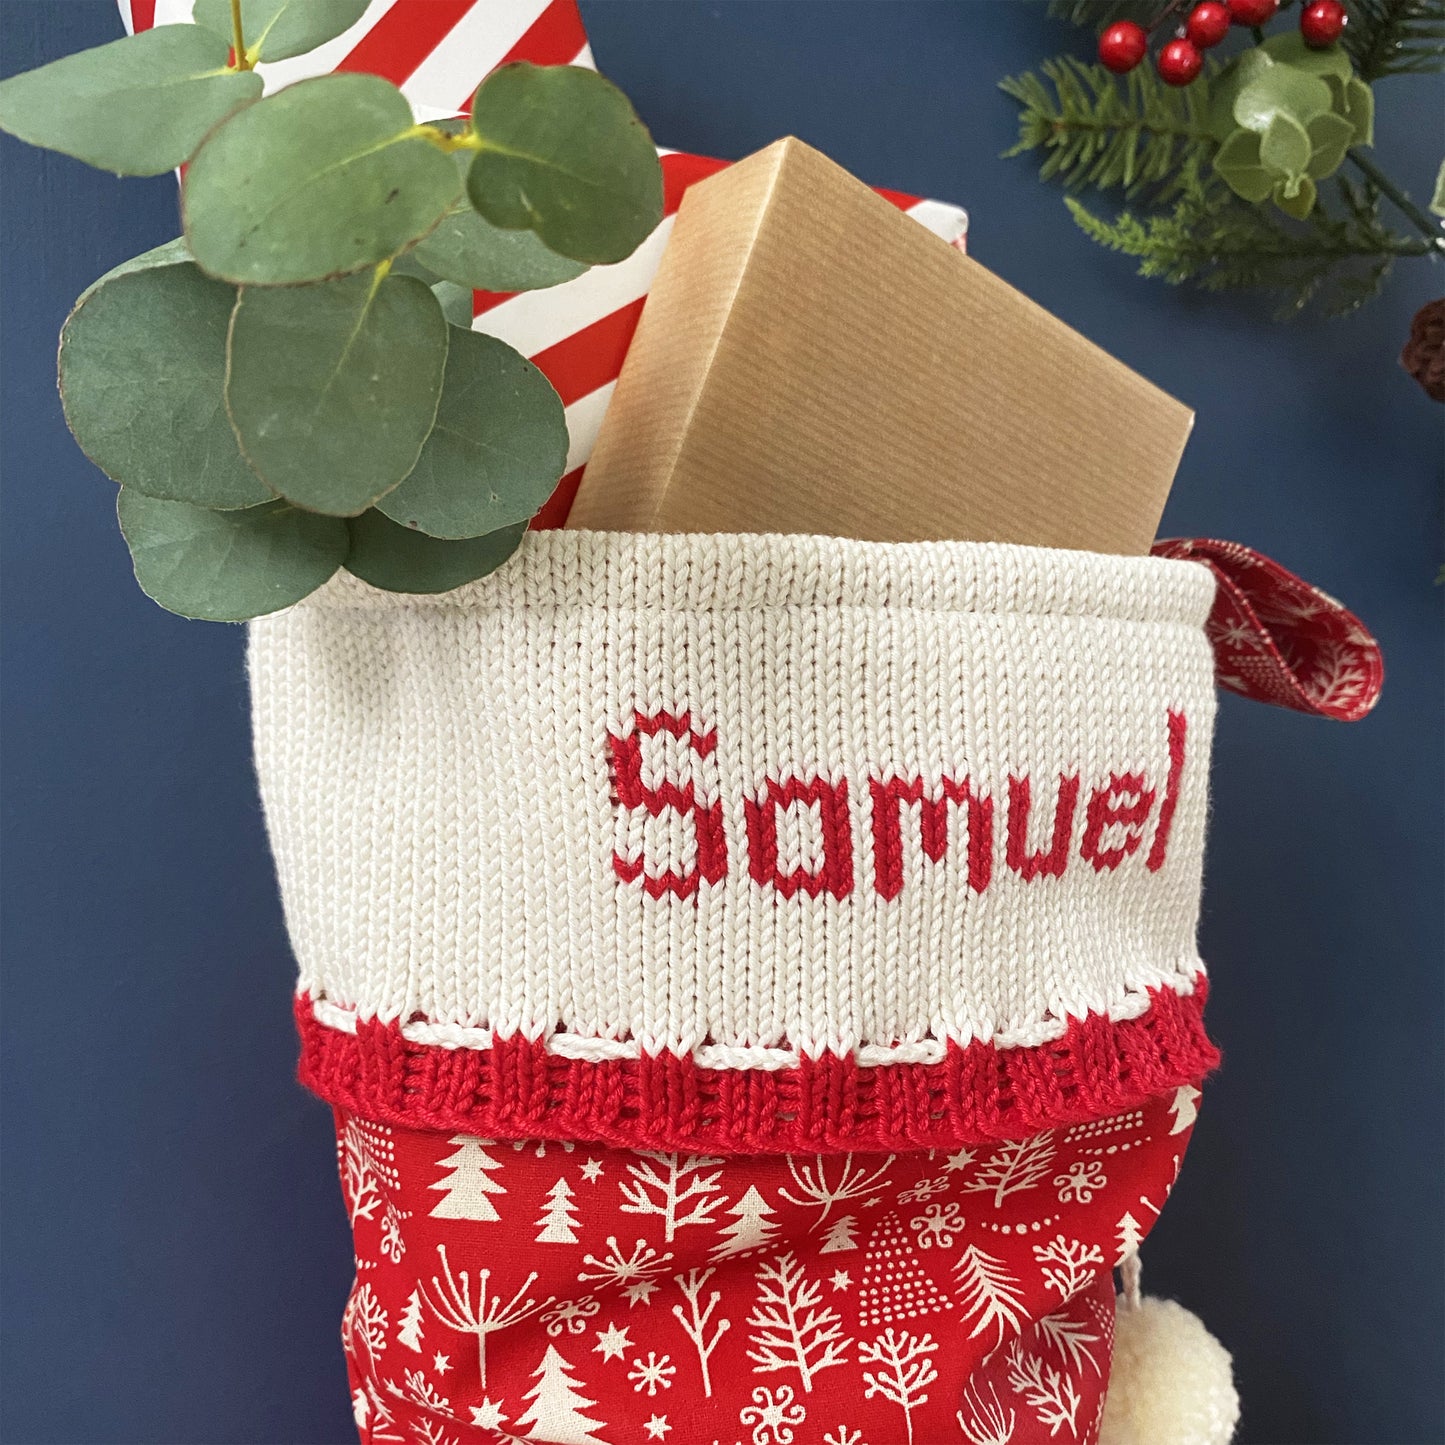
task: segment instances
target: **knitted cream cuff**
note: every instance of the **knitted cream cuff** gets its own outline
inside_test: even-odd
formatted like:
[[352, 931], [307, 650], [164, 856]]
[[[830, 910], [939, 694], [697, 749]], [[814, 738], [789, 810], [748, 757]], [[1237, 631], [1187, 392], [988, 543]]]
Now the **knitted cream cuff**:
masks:
[[440, 597], [390, 596], [345, 577], [291, 611], [252, 624], [251, 663], [258, 772], [300, 977], [303, 1078], [333, 1103], [398, 1123], [499, 1135], [591, 1138], [643, 1147], [767, 1150], [930, 1147], [1104, 1116], [1204, 1074], [1216, 1060], [1200, 1024], [1204, 974], [1195, 947], [1214, 697], [1214, 658], [1204, 630], [1216, 584], [1201, 564], [972, 543], [882, 544], [806, 536], [657, 536], [543, 531], [494, 577]]

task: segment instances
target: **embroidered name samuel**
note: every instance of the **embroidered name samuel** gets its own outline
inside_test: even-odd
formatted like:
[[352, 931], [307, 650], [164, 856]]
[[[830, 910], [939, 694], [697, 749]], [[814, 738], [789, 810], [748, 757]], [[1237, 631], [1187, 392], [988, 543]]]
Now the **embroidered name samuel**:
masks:
[[[886, 771], [868, 777], [859, 797], [851, 796], [848, 778], [798, 777], [766, 778], [755, 794], [742, 799], [747, 873], [758, 886], [784, 895], [849, 897], [857, 886], [870, 887], [884, 900], [898, 899], [906, 887], [904, 828], [916, 826], [923, 856], [936, 863], [960, 847], [969, 890], [982, 894], [994, 879], [999, 865], [1026, 883], [1062, 876], [1076, 857], [1099, 873], [1112, 872], [1143, 850], [1143, 867], [1154, 873], [1164, 866], [1186, 760], [1187, 718], [1180, 710], [1166, 712], [1168, 766], [1162, 789], [1143, 772], [1112, 772], [1100, 782], [1062, 771], [1044, 783], [1024, 774], [1008, 777], [1001, 789], [969, 777], [944, 777], [935, 785]], [[613, 853], [612, 867], [623, 883], [638, 883], [651, 897], [691, 897], [728, 877], [731, 853], [722, 800], [699, 789], [692, 776], [659, 777], [644, 762], [644, 740], [661, 738], [694, 759], [713, 759], [717, 748], [717, 729], [697, 723], [690, 712], [637, 712], [629, 728], [607, 735], [614, 802], [628, 813], [642, 812], [655, 819], [671, 813], [691, 823], [692, 845], [686, 866], [660, 866], [640, 849]], [[799, 806], [813, 814], [812, 857], [799, 863], [796, 846], [779, 848], [781, 819]], [[855, 861], [853, 808], [865, 808], [872, 869]], [[1073, 842], [1082, 798], [1083, 822], [1076, 855]]]

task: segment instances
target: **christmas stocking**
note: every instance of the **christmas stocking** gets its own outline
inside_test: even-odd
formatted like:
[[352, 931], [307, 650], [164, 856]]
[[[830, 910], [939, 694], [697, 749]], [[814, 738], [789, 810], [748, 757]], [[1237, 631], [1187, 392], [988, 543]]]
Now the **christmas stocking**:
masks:
[[383, 595], [348, 577], [251, 630], [257, 761], [300, 977], [301, 1077], [335, 1108], [340, 1165], [358, 1267], [343, 1326], [356, 1419], [364, 1441], [875, 1445], [1099, 1440], [1114, 1346], [1145, 1369], [1115, 1383], [1105, 1440], [1223, 1442], [1232, 1427], [1233, 1395], [1180, 1311], [1115, 1304], [1112, 1269], [1131, 1260], [1173, 1186], [1214, 1052], [1201, 1023], [1206, 981], [1195, 949], [1216, 661], [1226, 684], [1336, 716], [1359, 716], [1379, 688], [1378, 650], [1340, 606], [1242, 548], [1182, 542], [1149, 559], [968, 543], [892, 545], [803, 536], [643, 536], [541, 531], [494, 577], [439, 597]]

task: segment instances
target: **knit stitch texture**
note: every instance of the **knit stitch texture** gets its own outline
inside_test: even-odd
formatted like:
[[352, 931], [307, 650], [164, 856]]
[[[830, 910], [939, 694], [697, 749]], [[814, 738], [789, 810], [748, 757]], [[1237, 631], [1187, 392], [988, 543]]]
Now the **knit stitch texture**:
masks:
[[[1163, 993], [1192, 1005], [1202, 970], [1195, 945], [1214, 697], [1212, 652], [1204, 631], [1215, 582], [1200, 564], [971, 543], [882, 544], [806, 536], [654, 536], [530, 533], [519, 555], [491, 578], [437, 598], [382, 594], [347, 576], [288, 612], [253, 623], [251, 661], [258, 770], [310, 1027], [305, 1064], [332, 1101], [358, 1107], [356, 1080], [425, 1052], [441, 1055], [536, 1052], [572, 1071], [683, 1068], [700, 1076], [772, 1074], [784, 1096], [795, 1072], [954, 1069], [966, 1050], [1048, 1057], [1087, 1026], [1096, 1070], [1117, 1101], [1120, 1050], [1093, 1036], [1146, 1018]], [[1189, 1008], [1172, 1044], [1123, 1068], [1154, 1091], [1196, 1078], [1213, 1056]], [[491, 1069], [486, 1108], [527, 1115], [527, 1133], [540, 1132], [526, 1071]], [[630, 1137], [649, 1138], [647, 1099], [632, 1099]], [[907, 1133], [928, 1134], [926, 1088]], [[453, 1117], [424, 1089], [434, 1128]], [[393, 1117], [417, 1090], [394, 1083]], [[958, 1135], [998, 1132], [962, 1119]]]

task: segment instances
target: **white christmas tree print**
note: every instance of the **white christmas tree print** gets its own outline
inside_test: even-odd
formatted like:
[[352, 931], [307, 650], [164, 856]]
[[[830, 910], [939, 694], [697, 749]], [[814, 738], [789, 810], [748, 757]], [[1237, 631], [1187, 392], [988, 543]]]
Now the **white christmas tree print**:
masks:
[[778, 1226], [769, 1219], [777, 1212], [766, 1202], [756, 1186], [750, 1185], [738, 1202], [725, 1212], [737, 1221], [721, 1230], [720, 1242], [713, 1250], [711, 1258], [715, 1260], [752, 1252], [766, 1247], [777, 1233]]
[[1093, 1280], [1095, 1271], [1089, 1266], [1104, 1265], [1103, 1253], [1098, 1246], [1068, 1239], [1060, 1234], [1047, 1244], [1033, 1246], [1032, 1251], [1035, 1258], [1043, 1267], [1042, 1274], [1047, 1289], [1059, 1292], [1061, 1300], [1068, 1300]]
[[[789, 1155], [787, 1162], [796, 1193], [786, 1187], [779, 1190], [779, 1197], [799, 1206], [819, 1208], [818, 1227], [826, 1221], [834, 1205], [867, 1195], [885, 1181], [887, 1172], [896, 1157], [891, 1154], [870, 1170], [866, 1165], [854, 1165], [853, 1154], [840, 1156], [815, 1156], [812, 1164], [800, 1163], [798, 1158]], [[837, 1171], [834, 1178], [829, 1177], [831, 1171]]]
[[412, 1291], [399, 1318], [397, 1339], [400, 1344], [416, 1352], [421, 1354], [424, 1329], [422, 1306], [422, 1293], [419, 1286]]
[[968, 1445], [1008, 1445], [1012, 1441], [1016, 1424], [1016, 1412], [1011, 1408], [1006, 1410], [999, 1400], [996, 1389], [991, 1383], [988, 1388], [989, 1398], [985, 1398], [975, 1382], [970, 1379], [963, 1391], [963, 1409], [957, 1412], [958, 1423]]
[[1187, 1084], [1177, 1087], [1170, 1109], [1174, 1121], [1170, 1131], [1171, 1135], [1182, 1133], [1196, 1122], [1197, 1114], [1197, 1101], [1201, 1096], [1201, 1091], [1193, 1086]]
[[1075, 1373], [1080, 1373], [1086, 1362], [1097, 1376], [1101, 1373], [1100, 1367], [1088, 1346], [1099, 1342], [1099, 1336], [1089, 1331], [1087, 1324], [1062, 1311], [1042, 1317], [1035, 1328], [1038, 1341], [1052, 1346]]
[[597, 1403], [582, 1396], [570, 1374], [574, 1367], [550, 1344], [533, 1375], [537, 1382], [523, 1396], [531, 1404], [515, 1422], [517, 1426], [532, 1425], [526, 1438], [566, 1445], [603, 1445], [595, 1432], [605, 1427], [602, 1422], [586, 1418], [584, 1412]]
[[1116, 1228], [1118, 1243], [1118, 1249], [1114, 1267], [1120, 1266], [1132, 1254], [1136, 1253], [1144, 1235], [1142, 1228], [1131, 1212], [1126, 1212], [1120, 1219]]
[[954, 1266], [965, 1322], [974, 1322], [969, 1338], [977, 1338], [992, 1328], [996, 1333], [993, 1348], [997, 1348], [1008, 1334], [1019, 1332], [1023, 1323], [1022, 1304], [1024, 1296], [1020, 1281], [1008, 1271], [1002, 1260], [971, 1244], [967, 1246]]
[[449, 1264], [444, 1246], [437, 1246], [446, 1283], [434, 1275], [431, 1282], [436, 1298], [424, 1290], [423, 1295], [432, 1310], [446, 1327], [459, 1333], [474, 1335], [477, 1341], [480, 1384], [487, 1386], [487, 1340], [490, 1335], [513, 1325], [551, 1303], [552, 1296], [540, 1302], [524, 1296], [537, 1277], [536, 1272], [531, 1272], [509, 1301], [489, 1293], [491, 1270], [483, 1269], [479, 1272], [477, 1299], [472, 1301], [469, 1272], [463, 1269], [454, 1275]]
[[359, 1219], [373, 1219], [376, 1211], [386, 1201], [384, 1191], [394, 1191], [401, 1183], [395, 1162], [393, 1134], [387, 1126], [349, 1116], [338, 1138], [338, 1164], [349, 1221], [354, 1228]]
[[840, 1317], [829, 1307], [821, 1304], [821, 1287], [805, 1279], [802, 1266], [790, 1252], [760, 1266], [757, 1275], [759, 1286], [758, 1302], [746, 1320], [753, 1329], [747, 1353], [757, 1373], [796, 1368], [805, 1392], [811, 1392], [815, 1376], [823, 1370], [846, 1362], [846, 1342]]
[[674, 1277], [674, 1281], [682, 1292], [688, 1307], [686, 1313], [682, 1305], [673, 1304], [672, 1312], [693, 1344], [698, 1354], [705, 1398], [712, 1396], [712, 1389], [709, 1371], [709, 1360], [723, 1334], [730, 1328], [730, 1320], [720, 1319], [710, 1338], [706, 1335], [711, 1318], [721, 1299], [719, 1291], [710, 1291], [706, 1307], [701, 1305], [701, 1294], [703, 1287], [716, 1271], [712, 1269], [694, 1269]]
[[539, 1243], [552, 1243], [573, 1244], [577, 1243], [575, 1208], [573, 1192], [564, 1177], [559, 1177], [546, 1197], [546, 1207], [542, 1215], [536, 1222], [541, 1228], [535, 1240]]
[[881, 1367], [875, 1371], [863, 1370], [864, 1399], [880, 1395], [904, 1410], [908, 1442], [913, 1442], [912, 1410], [928, 1401], [926, 1390], [939, 1376], [929, 1356], [939, 1348], [929, 1333], [917, 1338], [906, 1331], [895, 1332], [890, 1328], [871, 1342], [859, 1343], [859, 1364], [876, 1364]]
[[499, 1215], [487, 1196], [506, 1193], [504, 1187], [488, 1177], [489, 1173], [501, 1167], [500, 1163], [485, 1151], [485, 1141], [465, 1135], [455, 1135], [449, 1141], [457, 1151], [438, 1162], [438, 1167], [451, 1169], [445, 1178], [429, 1186], [431, 1190], [444, 1191], [443, 1197], [430, 1212], [431, 1217], [495, 1223]]
[[898, 1213], [890, 1212], [882, 1218], [869, 1236], [858, 1294], [859, 1320], [865, 1326], [885, 1325], [949, 1309], [954, 1304], [950, 1296], [938, 1288], [924, 1265]]
[[368, 1282], [353, 1289], [343, 1313], [341, 1330], [344, 1350], [358, 1358], [363, 1347], [374, 1368], [377, 1356], [385, 1350], [388, 1315]]
[[[713, 1212], [726, 1201], [718, 1191], [722, 1160], [704, 1156], [644, 1152], [637, 1154], [641, 1162], [628, 1164], [627, 1171], [633, 1182], [621, 1181], [620, 1188], [626, 1202], [620, 1206], [621, 1212], [659, 1215], [664, 1219], [664, 1241], [672, 1243], [677, 1229], [689, 1225], [711, 1223]], [[682, 1209], [690, 1201], [695, 1201], [690, 1209]], [[712, 1174], [703, 1171], [719, 1166]]]
[[964, 1192], [992, 1195], [995, 1208], [1001, 1207], [1004, 1199], [1013, 1194], [1037, 1186], [1047, 1174], [1055, 1152], [1051, 1133], [1046, 1131], [1029, 1138], [1005, 1143], [995, 1150], [990, 1156], [961, 1187]]
[[652, 1278], [661, 1272], [672, 1258], [671, 1250], [660, 1254], [643, 1240], [638, 1240], [628, 1255], [624, 1257], [615, 1235], [606, 1239], [607, 1251], [602, 1258], [589, 1254], [583, 1257], [583, 1263], [593, 1268], [578, 1274], [579, 1282], [598, 1282], [601, 1288], [619, 1287], [631, 1305], [648, 1302], [650, 1295], [659, 1287]]
[[1025, 1352], [1016, 1340], [1010, 1347], [1008, 1358], [1008, 1384], [1033, 1410], [1040, 1423], [1050, 1428], [1051, 1437], [1065, 1425], [1077, 1439], [1076, 1417], [1081, 1398], [1071, 1378], [1048, 1364], [1039, 1357]]
[[819, 1253], [834, 1253], [858, 1249], [857, 1237], [858, 1227], [855, 1216], [851, 1215], [842, 1215], [828, 1229], [824, 1242], [820, 1249]]

